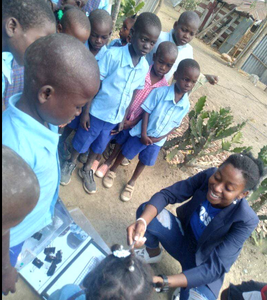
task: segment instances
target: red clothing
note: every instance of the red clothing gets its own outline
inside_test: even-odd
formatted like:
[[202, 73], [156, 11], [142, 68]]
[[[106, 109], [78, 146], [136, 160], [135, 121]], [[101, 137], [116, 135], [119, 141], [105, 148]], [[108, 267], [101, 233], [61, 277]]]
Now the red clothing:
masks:
[[153, 85], [151, 83], [150, 74], [152, 66], [151, 65], [145, 79], [145, 85], [143, 90], [137, 90], [135, 96], [134, 100], [130, 108], [126, 119], [131, 121], [136, 119], [143, 111], [141, 107], [141, 106], [150, 93], [154, 88], [156, 88], [164, 86], [168, 86], [168, 83], [164, 76], [162, 79]]

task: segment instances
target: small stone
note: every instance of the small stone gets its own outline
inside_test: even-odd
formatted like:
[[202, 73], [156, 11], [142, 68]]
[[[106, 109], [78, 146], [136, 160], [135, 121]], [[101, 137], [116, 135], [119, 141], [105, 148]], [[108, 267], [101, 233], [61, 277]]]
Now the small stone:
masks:
[[246, 274], [249, 272], [247, 271], [249, 270], [245, 269], [242, 271]]

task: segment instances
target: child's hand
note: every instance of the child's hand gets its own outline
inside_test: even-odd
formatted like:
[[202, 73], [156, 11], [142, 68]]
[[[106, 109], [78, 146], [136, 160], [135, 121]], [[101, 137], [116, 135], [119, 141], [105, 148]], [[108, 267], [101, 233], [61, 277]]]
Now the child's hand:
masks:
[[131, 128], [135, 126], [134, 122], [133, 121], [125, 120], [123, 130], [126, 130]]
[[214, 75], [210, 75], [206, 74], [205, 76], [209, 83], [213, 85], [218, 83], [218, 76]]
[[153, 144], [152, 140], [147, 136], [141, 136], [141, 143], [148, 146], [149, 145]]
[[80, 126], [87, 131], [89, 130], [90, 126], [90, 118], [88, 113], [82, 113], [81, 115], [80, 122]]
[[118, 128], [113, 130], [112, 130], [110, 134], [113, 135], [115, 135], [121, 132], [124, 128], [124, 122], [123, 120], [120, 124], [119, 122]]
[[132, 245], [133, 241], [137, 241], [136, 242], [134, 246], [135, 248], [139, 248], [143, 246], [146, 240], [145, 236], [144, 238], [145, 231], [145, 227], [144, 222], [140, 221], [138, 221], [130, 225], [127, 229], [127, 237], [128, 245]]
[[160, 138], [150, 137], [149, 137], [152, 142], [152, 144], [153, 144], [160, 141], [161, 139]]
[[11, 266], [9, 268], [4, 270], [2, 268], [2, 292], [4, 295], [8, 295], [9, 292], [14, 293], [15, 293], [16, 290], [15, 285], [18, 279], [18, 274], [15, 268]]
[[59, 128], [62, 128], [66, 126], [67, 124], [68, 123], [60, 125], [59, 124]]

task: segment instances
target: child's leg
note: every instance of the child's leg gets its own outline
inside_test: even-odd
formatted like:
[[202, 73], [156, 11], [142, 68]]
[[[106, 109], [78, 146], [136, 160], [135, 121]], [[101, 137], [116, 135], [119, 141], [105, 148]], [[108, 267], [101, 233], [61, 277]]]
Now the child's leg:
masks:
[[140, 161], [139, 161], [131, 178], [128, 183], [129, 185], [134, 186], [136, 181], [143, 171], [145, 167], [145, 165]]
[[70, 126], [65, 126], [64, 130], [59, 140], [59, 145], [62, 145], [66, 140], [72, 132], [73, 130], [73, 128], [68, 127]]
[[121, 153], [123, 152], [120, 152], [115, 161], [113, 165], [110, 169], [110, 171], [115, 172], [116, 172], [117, 168], [119, 167], [125, 156]]
[[105, 164], [109, 166], [110, 166], [116, 157], [117, 157], [121, 150], [121, 145], [117, 143], [116, 142], [115, 147], [111, 155], [110, 156], [104, 163]]
[[90, 149], [89, 154], [87, 160], [87, 161], [84, 166], [84, 168], [83, 166], [84, 171], [89, 171], [91, 168], [94, 161], [96, 160], [99, 155], [101, 159], [101, 155], [97, 154], [99, 153], [94, 153], [92, 149]]

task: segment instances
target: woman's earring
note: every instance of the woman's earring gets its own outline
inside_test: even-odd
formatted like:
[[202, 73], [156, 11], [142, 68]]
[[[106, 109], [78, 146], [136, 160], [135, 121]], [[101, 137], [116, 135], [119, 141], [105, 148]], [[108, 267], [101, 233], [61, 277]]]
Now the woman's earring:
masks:
[[238, 200], [236, 198], [233, 202], [234, 206], [236, 204]]

